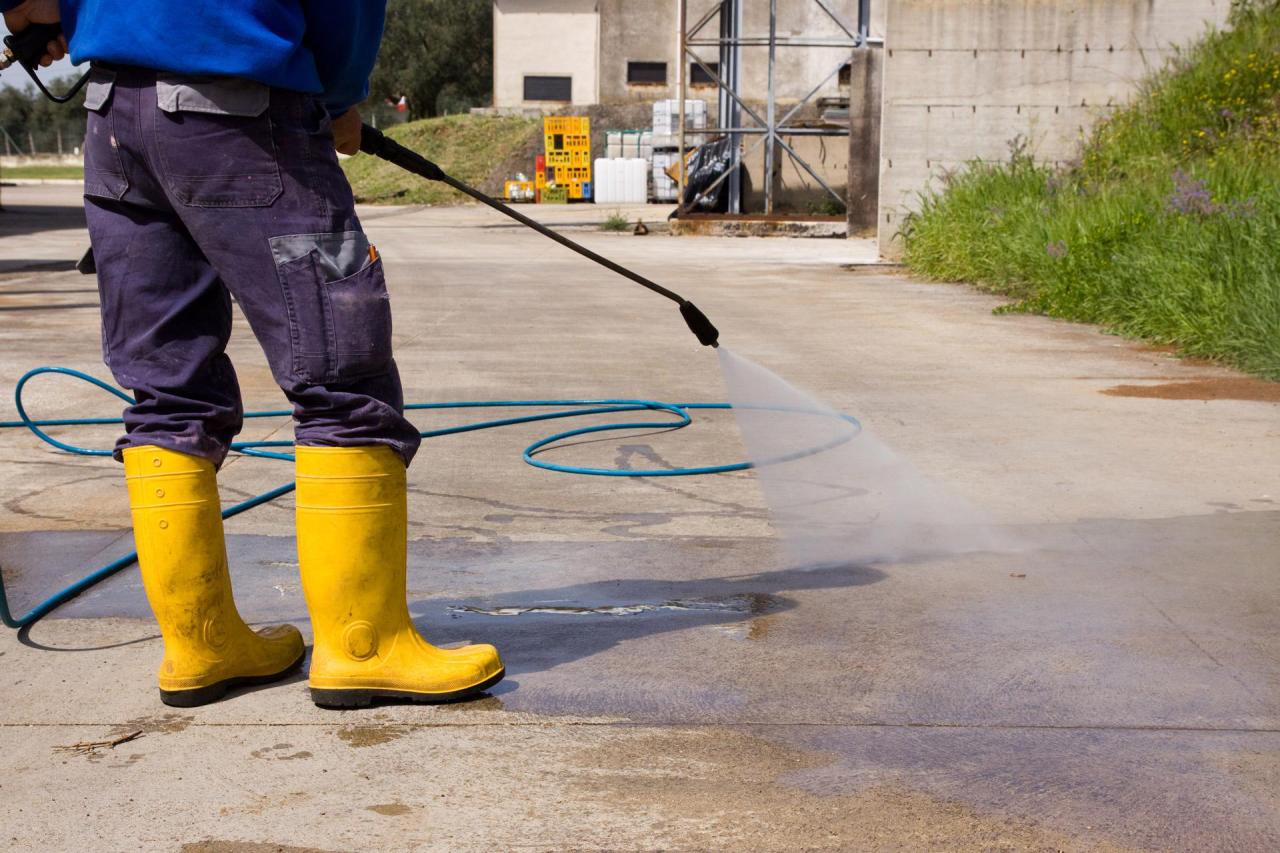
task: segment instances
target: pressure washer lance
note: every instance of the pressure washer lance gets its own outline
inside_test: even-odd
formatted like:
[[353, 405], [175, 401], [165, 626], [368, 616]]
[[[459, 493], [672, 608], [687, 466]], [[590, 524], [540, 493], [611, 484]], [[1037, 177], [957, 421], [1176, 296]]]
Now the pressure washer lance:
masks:
[[625, 267], [588, 249], [447, 174], [436, 164], [389, 138], [380, 131], [366, 124], [362, 127], [361, 151], [381, 158], [425, 179], [443, 183], [508, 216], [577, 253], [616, 273], [629, 279], [677, 303], [681, 314], [689, 328], [703, 346], [718, 347], [718, 330], [695, 305], [678, 294]]
[[31, 24], [20, 32], [5, 36], [3, 41], [5, 48], [0, 55], [0, 70], [7, 69], [16, 63], [24, 69], [41, 92], [52, 101], [60, 104], [69, 102], [85, 84], [89, 76], [87, 72], [62, 96], [55, 95], [46, 88], [37, 73], [36, 69], [50, 42], [55, 41], [62, 35], [61, 25], [57, 23], [52, 24]]

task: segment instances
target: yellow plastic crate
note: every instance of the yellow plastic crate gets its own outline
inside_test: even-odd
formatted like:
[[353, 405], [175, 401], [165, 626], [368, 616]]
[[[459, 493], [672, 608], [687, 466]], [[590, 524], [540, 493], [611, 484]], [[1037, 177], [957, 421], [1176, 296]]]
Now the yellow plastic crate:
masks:
[[564, 186], [547, 187], [541, 191], [541, 203], [560, 204], [567, 203], [569, 196], [569, 188]]
[[544, 133], [555, 133], [585, 135], [590, 133], [589, 117], [584, 116], [545, 116], [544, 121]]

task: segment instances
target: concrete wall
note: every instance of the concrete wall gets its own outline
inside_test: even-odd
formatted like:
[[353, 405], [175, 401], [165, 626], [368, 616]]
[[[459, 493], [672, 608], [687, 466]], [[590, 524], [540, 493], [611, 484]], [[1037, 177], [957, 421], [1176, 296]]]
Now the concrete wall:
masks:
[[875, 235], [878, 227], [879, 199], [879, 175], [883, 86], [883, 72], [885, 52], [879, 45], [854, 51], [849, 86], [850, 119], [849, 153], [847, 179], [848, 231], [849, 237], [869, 237]]
[[[605, 104], [639, 100], [651, 101], [678, 97], [676, 59], [678, 48], [676, 0], [600, 0], [601, 46], [599, 61], [600, 101]], [[627, 61], [667, 62], [667, 85], [627, 85]]]
[[597, 103], [599, 99], [597, 60], [599, 48], [598, 0], [494, 0], [493, 13], [494, 41], [494, 106], [500, 108], [557, 106], [546, 102], [526, 102], [523, 98], [523, 79], [526, 75], [572, 76], [572, 103], [580, 105]]
[[1174, 46], [1188, 43], [1204, 32], [1207, 23], [1222, 24], [1229, 9], [1228, 0], [890, 0], [887, 11], [881, 147], [878, 234], [882, 253], [893, 258], [901, 252], [897, 236], [904, 215], [915, 206], [915, 196], [942, 173], [973, 159], [1007, 159], [1010, 139], [1020, 136], [1027, 140], [1036, 158], [1057, 164], [1075, 157], [1081, 135], [1095, 119], [1127, 100], [1144, 74], [1164, 63]]

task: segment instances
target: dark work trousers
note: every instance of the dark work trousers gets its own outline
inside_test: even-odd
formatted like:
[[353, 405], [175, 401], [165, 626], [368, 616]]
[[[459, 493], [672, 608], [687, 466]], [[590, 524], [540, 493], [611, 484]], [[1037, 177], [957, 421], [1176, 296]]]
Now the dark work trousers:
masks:
[[391, 313], [380, 259], [361, 232], [350, 187], [337, 162], [328, 115], [316, 97], [229, 78], [183, 78], [143, 69], [95, 66], [86, 93], [85, 191], [87, 220], [98, 272], [104, 359], [119, 384], [131, 390], [137, 402], [125, 411], [126, 435], [116, 444], [116, 457], [127, 446], [156, 445], [221, 463], [242, 426], [243, 410], [235, 370], [224, 350], [231, 333], [233, 296], [263, 349], [275, 379], [293, 405], [296, 443], [317, 446], [388, 445], [409, 462], [420, 444], [418, 432], [403, 416], [402, 388], [391, 350]]

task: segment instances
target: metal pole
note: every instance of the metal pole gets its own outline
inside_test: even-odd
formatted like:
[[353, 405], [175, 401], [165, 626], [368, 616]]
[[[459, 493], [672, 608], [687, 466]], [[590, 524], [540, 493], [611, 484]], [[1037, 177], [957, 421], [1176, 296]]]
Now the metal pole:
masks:
[[679, 120], [677, 156], [678, 160], [677, 203], [677, 218], [683, 217], [685, 210], [686, 163], [685, 156], [686, 132], [685, 105], [687, 82], [684, 67], [687, 61], [686, 55], [687, 47], [687, 0], [678, 0], [677, 21], [679, 45], [678, 54], [678, 100]]
[[765, 215], [773, 214], [774, 200], [774, 167], [777, 135], [775, 121], [775, 84], [777, 29], [777, 0], [770, 0], [769, 19], [767, 95], [765, 170]]
[[[721, 75], [731, 92], [738, 95], [740, 88], [741, 47], [739, 43], [742, 30], [743, 8], [742, 0], [724, 0], [721, 7], [719, 60]], [[727, 213], [739, 215], [742, 211], [741, 184], [742, 139], [740, 134], [729, 132], [732, 157], [727, 188], [728, 196]], [[718, 116], [720, 128], [737, 128], [741, 126], [741, 110], [733, 99], [722, 88], [719, 92]]]

